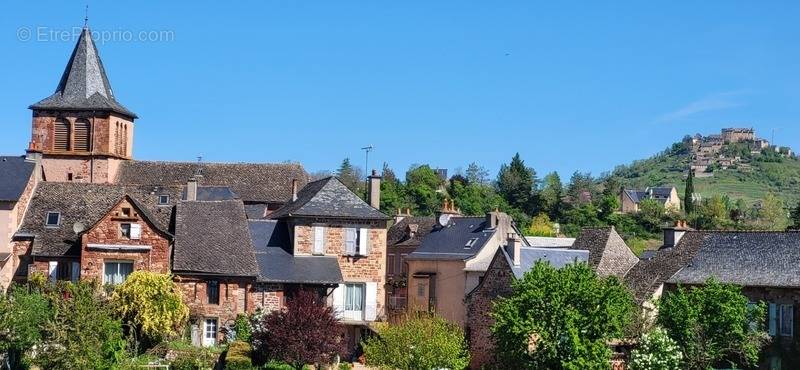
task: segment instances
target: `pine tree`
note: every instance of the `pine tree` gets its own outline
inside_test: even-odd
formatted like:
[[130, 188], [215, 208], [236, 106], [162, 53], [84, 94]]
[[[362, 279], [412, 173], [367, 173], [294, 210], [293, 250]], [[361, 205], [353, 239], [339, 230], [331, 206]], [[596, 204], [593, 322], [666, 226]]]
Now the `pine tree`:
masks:
[[685, 191], [684, 198], [684, 208], [686, 215], [688, 215], [694, 212], [694, 207], [693, 198], [694, 190], [693, 181], [694, 173], [693, 169], [690, 169], [688, 174]]
[[503, 164], [499, 172], [497, 182], [498, 191], [509, 204], [518, 209], [523, 210], [528, 210], [533, 208], [531, 202], [534, 198], [535, 173], [533, 169], [526, 167], [518, 152], [512, 159], [510, 164]]

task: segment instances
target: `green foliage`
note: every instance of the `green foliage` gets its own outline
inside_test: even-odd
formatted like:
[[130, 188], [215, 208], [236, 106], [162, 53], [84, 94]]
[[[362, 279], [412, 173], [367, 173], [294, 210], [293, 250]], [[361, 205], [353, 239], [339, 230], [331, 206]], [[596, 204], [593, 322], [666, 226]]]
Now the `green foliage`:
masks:
[[647, 231], [654, 232], [659, 232], [661, 228], [662, 224], [665, 220], [666, 210], [664, 206], [659, 201], [652, 199], [644, 199], [639, 204], [639, 211], [635, 216], [638, 220], [640, 225], [642, 225]]
[[701, 230], [708, 230], [723, 229], [731, 225], [730, 224], [729, 213], [724, 200], [720, 195], [716, 195], [710, 198], [704, 199], [695, 208], [695, 212], [689, 215], [689, 221], [694, 228]]
[[500, 169], [497, 179], [497, 186], [499, 194], [513, 207], [523, 210], [530, 210], [536, 208], [532, 204], [536, 179], [535, 171], [531, 168], [526, 167], [518, 152], [516, 153], [509, 164], [503, 164]]
[[24, 353], [34, 346], [41, 343], [43, 334], [41, 329], [45, 323], [51, 320], [52, 312], [49, 301], [40, 292], [33, 292], [24, 286], [12, 286], [7, 295], [0, 294], [0, 353], [7, 352], [9, 356], [9, 361], [13, 368], [21, 365], [22, 357]]
[[114, 290], [112, 297], [112, 302], [116, 311], [124, 321], [137, 329], [139, 333], [152, 343], [156, 343], [164, 339], [176, 336], [188, 318], [188, 307], [183, 303], [179, 287], [173, 281], [171, 275], [140, 270], [133, 272], [125, 281]]
[[560, 219], [564, 208], [563, 201], [564, 191], [562, 182], [557, 172], [553, 172], [545, 176], [542, 188], [539, 193], [540, 205], [543, 211], [547, 213], [552, 219]]
[[594, 179], [590, 173], [583, 173], [576, 170], [571, 177], [567, 189], [567, 196], [572, 204], [580, 206], [590, 202], [595, 198], [598, 192], [598, 186]]
[[235, 338], [237, 341], [241, 341], [249, 343], [251, 339], [252, 335], [252, 329], [251, 324], [249, 319], [246, 315], [238, 314], [233, 326], [233, 330], [235, 333]]
[[388, 214], [396, 214], [398, 210], [402, 210], [406, 208], [417, 208], [412, 206], [412, 202], [406, 193], [404, 184], [398, 180], [391, 169], [385, 164], [382, 172], [383, 180], [381, 183], [381, 209]]
[[170, 370], [205, 370], [214, 368], [214, 365], [218, 358], [218, 354], [207, 348], [189, 346], [176, 352], [176, 356], [170, 363]]
[[610, 194], [601, 196], [598, 206], [599, 218], [607, 222], [611, 216], [617, 211], [621, 208], [620, 199], [618, 195], [613, 195]]
[[741, 292], [741, 288], [733, 285], [722, 284], [711, 278], [703, 287], [687, 288], [680, 287], [675, 291], [665, 293], [659, 304], [658, 324], [665, 328], [670, 337], [677, 342], [684, 356], [683, 369], [706, 369], [726, 361], [731, 365], [752, 366], [756, 364], [760, 350], [769, 338], [764, 329], [765, 307], [763, 303], [756, 305], [748, 305], [749, 300]]
[[413, 166], [406, 174], [406, 193], [414, 206], [417, 214], [424, 215], [432, 215], [436, 211], [440, 209], [444, 196], [438, 191], [444, 184], [443, 180], [427, 165]]
[[792, 210], [791, 212], [789, 229], [796, 230], [800, 230], [800, 203], [798, 203]]
[[684, 210], [686, 214], [690, 214], [694, 212], [694, 182], [693, 184], [694, 176], [694, 170], [690, 169], [687, 177], [683, 202], [684, 202]]
[[249, 343], [239, 340], [233, 342], [229, 345], [225, 359], [225, 370], [249, 370], [254, 369], [251, 358], [251, 353], [252, 349]]
[[764, 198], [760, 207], [757, 213], [757, 219], [756, 224], [759, 229], [781, 231], [786, 229], [789, 225], [789, 221], [785, 207], [784, 202], [773, 193], [769, 192]]
[[410, 316], [397, 325], [386, 326], [379, 328], [378, 335], [367, 339], [362, 344], [368, 365], [379, 367], [383, 369], [435, 369], [439, 368], [462, 369], [469, 364], [469, 354], [464, 334], [461, 328], [440, 317], [421, 314], [417, 316]]
[[340, 363], [338, 367], [339, 370], [351, 370], [353, 369], [353, 365], [351, 363], [347, 362], [340, 362]]
[[513, 291], [510, 297], [498, 299], [491, 314], [495, 321], [492, 331], [500, 361], [504, 368], [565, 369], [607, 369], [612, 354], [606, 343], [609, 339], [621, 337], [625, 328], [632, 322], [635, 307], [632, 298], [626, 288], [614, 277], [600, 278], [585, 264], [571, 264], [559, 270], [544, 262], [537, 262], [533, 268], [512, 285]]
[[556, 233], [553, 227], [553, 225], [549, 217], [546, 213], [541, 213], [533, 218], [530, 226], [527, 231], [527, 235], [537, 236], [552, 237], [556, 236]]
[[277, 361], [271, 361], [267, 363], [263, 366], [263, 370], [296, 370], [292, 366], [283, 362]]
[[345, 158], [336, 172], [337, 178], [349, 189], [362, 198], [364, 195], [365, 184], [364, 175], [360, 168], [352, 165], [349, 158]]
[[122, 323], [114, 317], [114, 313], [110, 305], [100, 295], [100, 288], [94, 283], [80, 282], [76, 284], [67, 283], [49, 295], [53, 312], [52, 319], [45, 323], [43, 330], [43, 341], [40, 347], [42, 353], [30, 359], [32, 363], [46, 369], [108, 369], [117, 367], [126, 357], [126, 342], [122, 334]]
[[676, 342], [668, 336], [667, 332], [663, 328], [657, 327], [647, 333], [643, 334], [638, 342], [638, 347], [631, 351], [629, 370], [680, 370], [683, 356]]
[[466, 178], [469, 184], [479, 184], [486, 185], [489, 181], [488, 177], [489, 173], [485, 168], [479, 165], [475, 162], [473, 162], [468, 165], [466, 172]]

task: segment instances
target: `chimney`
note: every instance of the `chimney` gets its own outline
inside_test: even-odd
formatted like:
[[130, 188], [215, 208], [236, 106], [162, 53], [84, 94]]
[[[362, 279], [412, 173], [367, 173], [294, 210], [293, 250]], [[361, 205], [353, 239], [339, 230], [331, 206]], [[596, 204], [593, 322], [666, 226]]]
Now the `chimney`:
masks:
[[688, 226], [685, 220], [678, 220], [673, 227], [667, 227], [663, 229], [663, 236], [664, 242], [662, 248], [671, 248], [676, 246], [687, 231], [692, 230]]
[[187, 185], [186, 201], [196, 201], [197, 199], [197, 195], [198, 187], [197, 180], [195, 177], [191, 177], [188, 182]]
[[510, 232], [507, 236], [506, 251], [512, 258], [514, 267], [520, 266], [521, 262], [521, 242], [516, 239], [516, 234]]
[[494, 229], [498, 226], [499, 222], [500, 215], [501, 213], [497, 207], [494, 211], [486, 213], [486, 228], [490, 229]]
[[380, 188], [382, 176], [378, 175], [377, 170], [373, 169], [371, 174], [368, 178], [368, 184], [369, 182], [368, 191], [369, 204], [376, 209], [380, 209]]
[[398, 208], [397, 213], [395, 216], [395, 223], [399, 223], [400, 222], [407, 217], [411, 217], [410, 208], [406, 208], [404, 211], [402, 208]]
[[297, 200], [298, 186], [298, 180], [296, 179], [292, 179], [291, 184], [291, 190], [292, 196], [291, 201], [293, 201], [293, 202]]

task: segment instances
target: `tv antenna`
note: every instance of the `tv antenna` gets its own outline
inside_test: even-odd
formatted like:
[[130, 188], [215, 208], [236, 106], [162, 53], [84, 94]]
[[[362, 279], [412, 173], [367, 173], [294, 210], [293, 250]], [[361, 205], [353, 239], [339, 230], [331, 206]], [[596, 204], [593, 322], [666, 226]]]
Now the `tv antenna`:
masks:
[[369, 177], [370, 173], [369, 168], [369, 153], [374, 149], [373, 145], [372, 146], [371, 144], [360, 149], [365, 151], [365, 166], [364, 170], [365, 174], [365, 199], [367, 199], [369, 195]]

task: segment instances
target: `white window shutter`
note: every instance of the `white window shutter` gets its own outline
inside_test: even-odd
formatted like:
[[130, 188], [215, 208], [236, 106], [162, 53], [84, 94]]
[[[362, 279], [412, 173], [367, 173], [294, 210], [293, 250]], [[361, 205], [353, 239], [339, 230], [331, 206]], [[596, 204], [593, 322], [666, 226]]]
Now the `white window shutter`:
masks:
[[365, 321], [375, 321], [377, 314], [377, 283], [373, 282], [366, 283], [365, 302]]
[[352, 228], [345, 228], [345, 255], [356, 255], [356, 229]]
[[313, 254], [324, 254], [324, 228], [321, 226], [314, 226], [314, 237]]
[[777, 306], [773, 303], [769, 303], [769, 313], [768, 317], [769, 325], [769, 335], [776, 336], [777, 330], [777, 321], [778, 317]]
[[335, 314], [337, 318], [342, 319], [344, 311], [345, 293], [346, 289], [345, 284], [339, 284], [332, 294], [333, 294], [333, 307]]
[[48, 264], [48, 280], [51, 282], [55, 282], [57, 279], [57, 270], [58, 262], [56, 261], [49, 261]]
[[358, 229], [359, 235], [359, 254], [365, 256], [367, 256], [369, 252], [368, 249], [368, 233], [369, 229], [365, 228], [360, 228]]
[[139, 240], [141, 237], [141, 225], [139, 224], [133, 223], [131, 224], [130, 235], [130, 239], [135, 240]]

